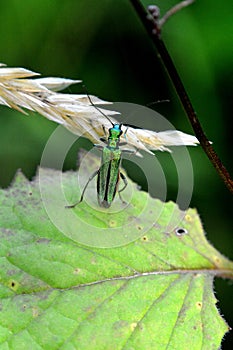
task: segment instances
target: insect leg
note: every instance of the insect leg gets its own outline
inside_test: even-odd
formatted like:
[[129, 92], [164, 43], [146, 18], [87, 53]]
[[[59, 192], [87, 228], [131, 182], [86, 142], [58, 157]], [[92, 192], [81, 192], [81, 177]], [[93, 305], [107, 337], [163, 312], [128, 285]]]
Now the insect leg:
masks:
[[101, 141], [106, 143], [107, 141], [107, 134], [106, 129], [104, 125], [102, 125], [102, 128], [105, 136], [104, 137], [100, 137], [100, 139]]
[[120, 176], [124, 183], [124, 185], [122, 189], [118, 190], [119, 197], [122, 202], [122, 203], [126, 204], [127, 203], [123, 200], [120, 192], [124, 191], [128, 184], [127, 178], [123, 175], [125, 174], [120, 173]]
[[[125, 139], [127, 141], [127, 137], [126, 134], [128, 130], [128, 125], [127, 127], [123, 135], [123, 136]], [[126, 142], [126, 143], [127, 143], [127, 142]]]
[[134, 150], [124, 150], [123, 148], [122, 153], [128, 153], [132, 155], [136, 154], [138, 150], [137, 149], [133, 151]]
[[73, 208], [77, 205], [83, 201], [84, 195], [88, 185], [93, 178], [99, 173], [99, 170], [98, 170], [94, 172], [89, 178], [83, 190], [79, 201], [71, 205], [65, 206], [65, 208]]
[[94, 144], [94, 146], [98, 149], [103, 150], [104, 146], [103, 146], [99, 144]]
[[138, 149], [133, 150], [135, 151], [131, 150], [124, 150], [123, 148], [122, 153], [127, 153], [131, 155], [136, 155], [138, 151]]

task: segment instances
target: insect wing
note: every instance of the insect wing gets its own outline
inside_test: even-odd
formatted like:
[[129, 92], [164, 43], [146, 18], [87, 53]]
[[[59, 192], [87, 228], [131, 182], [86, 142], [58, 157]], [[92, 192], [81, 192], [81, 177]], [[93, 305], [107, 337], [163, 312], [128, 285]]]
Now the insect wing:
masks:
[[121, 151], [118, 149], [113, 151], [106, 147], [103, 150], [101, 167], [100, 167], [97, 180], [97, 185], [98, 201], [100, 206], [106, 208], [110, 207], [111, 204], [114, 199], [117, 190], [119, 179], [120, 171], [119, 173], [121, 158]]

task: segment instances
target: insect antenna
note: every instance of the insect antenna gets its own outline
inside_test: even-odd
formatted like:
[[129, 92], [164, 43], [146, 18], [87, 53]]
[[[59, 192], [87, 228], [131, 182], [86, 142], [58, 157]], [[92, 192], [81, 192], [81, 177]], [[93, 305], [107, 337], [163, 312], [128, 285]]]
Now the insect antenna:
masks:
[[146, 106], [148, 107], [153, 106], [157, 104], [165, 103], [169, 103], [171, 101], [168, 99], [163, 99], [161, 100], [153, 101], [147, 104]]
[[114, 127], [114, 124], [111, 120], [105, 113], [101, 111], [101, 109], [96, 106], [92, 101], [90, 95], [88, 93], [85, 85], [83, 85], [83, 87], [85, 90], [89, 101], [92, 106], [100, 113], [110, 122], [113, 127]]

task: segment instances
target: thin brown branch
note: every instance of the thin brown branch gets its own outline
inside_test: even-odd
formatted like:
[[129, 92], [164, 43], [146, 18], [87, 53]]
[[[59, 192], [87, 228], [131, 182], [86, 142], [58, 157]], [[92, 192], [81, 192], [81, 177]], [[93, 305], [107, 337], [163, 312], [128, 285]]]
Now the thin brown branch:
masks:
[[160, 28], [162, 27], [167, 20], [177, 12], [193, 3], [195, 1], [193, 0], [186, 0], [179, 3], [174, 6], [169, 10], [167, 11], [163, 17], [159, 20]]
[[[221, 161], [210, 142], [205, 134], [191, 102], [178, 73], [169, 53], [168, 52], [164, 43], [161, 37], [161, 26], [165, 21], [159, 19], [159, 9], [155, 6], [150, 7], [150, 13], [145, 10], [145, 9], [139, 0], [130, 0], [137, 13], [154, 44], [169, 75], [173, 83], [182, 105], [192, 126], [196, 136], [198, 139], [203, 149], [218, 173], [221, 178], [224, 182], [229, 191], [233, 194], [233, 181], [229, 173]], [[166, 19], [166, 17], [162, 17]]]

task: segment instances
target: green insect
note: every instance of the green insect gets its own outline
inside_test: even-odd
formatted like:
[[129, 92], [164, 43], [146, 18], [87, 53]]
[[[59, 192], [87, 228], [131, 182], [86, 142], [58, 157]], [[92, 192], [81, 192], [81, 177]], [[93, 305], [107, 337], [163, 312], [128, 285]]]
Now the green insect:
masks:
[[[84, 195], [88, 185], [93, 178], [97, 175], [97, 194], [98, 202], [101, 207], [108, 208], [110, 207], [114, 199], [117, 191], [120, 198], [124, 204], [124, 202], [121, 197], [120, 193], [126, 188], [127, 184], [127, 179], [120, 171], [122, 151], [119, 147], [120, 143], [120, 138], [123, 132], [121, 129], [122, 124], [113, 124], [112, 122], [112, 126], [109, 130], [109, 134], [108, 138], [102, 138], [100, 139], [108, 144], [104, 147], [100, 145], [96, 145], [97, 147], [102, 149], [102, 154], [101, 165], [99, 169], [91, 175], [86, 184], [81, 195], [80, 200], [76, 203], [72, 205], [67, 206], [67, 208], [73, 208], [77, 205], [83, 201]], [[123, 180], [124, 184], [123, 188], [118, 189], [120, 178]]]

